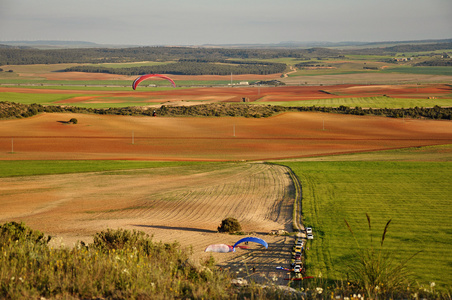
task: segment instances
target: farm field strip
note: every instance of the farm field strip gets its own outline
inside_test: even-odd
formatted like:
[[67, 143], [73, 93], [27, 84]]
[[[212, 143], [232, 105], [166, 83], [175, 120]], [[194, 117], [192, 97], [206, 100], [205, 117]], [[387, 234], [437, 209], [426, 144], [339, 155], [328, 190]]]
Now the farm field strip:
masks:
[[[376, 108], [400, 108], [423, 107], [434, 107], [432, 106], [448, 107], [452, 106], [452, 97], [447, 99], [423, 99], [401, 98], [373, 97], [365, 97], [363, 98], [335, 98], [312, 100], [277, 102], [277, 105], [293, 107], [298, 106], [309, 106], [332, 107], [346, 106], [349, 107]], [[274, 101], [268, 101], [268, 103], [265, 98], [258, 102], [252, 103], [258, 105], [275, 105]]]
[[[432, 106], [436, 105], [435, 99], [429, 100], [430, 97], [451, 99], [452, 88], [447, 84], [377, 85], [340, 84], [327, 86], [259, 86], [237, 87], [181, 88], [144, 88], [136, 91], [124, 90], [115, 90], [114, 88], [92, 89], [85, 87], [78, 89], [40, 89], [21, 87], [0, 87], [0, 98], [4, 101], [16, 102], [28, 104], [33, 103], [38, 103], [56, 105], [66, 105], [97, 108], [101, 107], [136, 106], [148, 106], [172, 103], [180, 105], [189, 105], [198, 102], [239, 102], [243, 97], [247, 97], [251, 101], [268, 102], [276, 104], [293, 102], [293, 105], [304, 105], [299, 101], [316, 100], [331, 101], [342, 98], [352, 98], [356, 101], [362, 98], [365, 103], [367, 98], [387, 96], [395, 99], [385, 99], [389, 102], [393, 101], [400, 102], [400, 98], [419, 99], [420, 103], [426, 102], [431, 104], [426, 106]], [[358, 104], [354, 106], [367, 107], [363, 104]], [[406, 105], [410, 105], [407, 99]], [[438, 105], [444, 105], [440, 101]]]
[[[236, 118], [206, 118], [186, 117], [174, 118], [156, 117], [109, 116], [82, 114], [48, 113], [25, 119], [7, 120], [0, 121], [0, 160], [118, 159], [163, 160], [257, 160], [291, 158], [331, 154], [358, 152], [452, 143], [452, 123], [444, 121], [405, 119], [394, 119], [381, 117], [359, 116], [303, 112], [305, 113], [287, 113], [266, 119]], [[68, 125], [60, 122], [72, 118], [78, 119], [78, 125]]]

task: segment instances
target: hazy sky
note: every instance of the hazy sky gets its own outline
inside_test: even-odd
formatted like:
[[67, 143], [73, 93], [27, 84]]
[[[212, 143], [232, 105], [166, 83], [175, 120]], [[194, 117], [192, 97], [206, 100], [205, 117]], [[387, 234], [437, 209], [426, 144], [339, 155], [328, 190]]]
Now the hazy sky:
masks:
[[278, 43], [282, 41], [386, 41], [452, 38], [452, 0], [227, 0], [71, 0], [0, 0], [0, 41], [41, 40], [87, 41], [103, 44], [166, 45], [186, 45], [248, 43]]

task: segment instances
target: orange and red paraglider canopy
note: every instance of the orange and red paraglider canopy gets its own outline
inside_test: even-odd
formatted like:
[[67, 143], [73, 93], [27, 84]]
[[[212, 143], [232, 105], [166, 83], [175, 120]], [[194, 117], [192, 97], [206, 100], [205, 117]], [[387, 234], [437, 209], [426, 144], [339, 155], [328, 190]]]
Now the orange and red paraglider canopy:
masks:
[[170, 78], [167, 76], [159, 74], [145, 74], [147, 75], [143, 75], [135, 79], [132, 85], [132, 88], [135, 90], [138, 84], [144, 80], [153, 77], [157, 77], [165, 79], [171, 82], [173, 87], [176, 87], [176, 85], [174, 81]]

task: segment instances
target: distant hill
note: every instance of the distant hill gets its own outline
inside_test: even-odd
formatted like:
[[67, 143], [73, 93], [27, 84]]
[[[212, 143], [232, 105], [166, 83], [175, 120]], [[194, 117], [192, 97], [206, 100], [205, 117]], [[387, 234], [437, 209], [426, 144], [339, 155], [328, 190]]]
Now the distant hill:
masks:
[[[347, 41], [339, 42], [317, 41], [299, 42], [301, 41], [285, 41], [278, 43], [256, 44], [214, 44], [192, 45], [147, 45], [150, 46], [181, 46], [190, 47], [213, 48], [225, 48], [248, 49], [267, 49], [271, 48], [278, 49], [300, 49], [317, 47], [326, 48], [353, 49], [373, 48], [386, 47], [391, 47], [410, 44], [410, 45], [440, 43], [452, 43], [452, 38], [450, 39], [413, 40], [405, 41], [392, 41], [370, 42]], [[145, 45], [104, 44], [100, 44], [92, 42], [80, 41], [68, 41], [46, 40], [39, 40], [35, 41], [0, 41], [0, 47], [12, 46], [13, 47], [27, 48], [27, 47], [40, 49], [65, 48], [119, 48], [142, 47]]]
[[42, 49], [49, 49], [56, 48], [54, 49], [73, 48], [110, 48], [129, 47], [124, 45], [106, 45], [83, 41], [68, 41], [46, 40], [38, 40], [36, 41], [0, 41], [3, 46], [9, 46], [18, 47], [25, 48], [23, 47]]
[[271, 44], [209, 44], [201, 45], [201, 47], [224, 48], [252, 48], [256, 49], [261, 48], [300, 49], [307, 48], [328, 48], [351, 49], [379, 48], [382, 47], [392, 47], [402, 45], [419, 45], [423, 44], [446, 43], [451, 43], [452, 39], [433, 39], [431, 40], [422, 40], [400, 41], [365, 42], [351, 41], [336, 42], [320, 41], [299, 42], [295, 41], [289, 41]]

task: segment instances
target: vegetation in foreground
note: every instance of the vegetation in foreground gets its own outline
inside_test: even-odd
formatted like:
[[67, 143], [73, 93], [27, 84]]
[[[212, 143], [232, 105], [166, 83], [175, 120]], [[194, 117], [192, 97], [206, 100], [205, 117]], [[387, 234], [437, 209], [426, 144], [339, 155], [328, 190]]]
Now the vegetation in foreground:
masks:
[[154, 241], [143, 232], [122, 230], [108, 230], [95, 234], [93, 244], [86, 245], [82, 242], [72, 249], [50, 247], [48, 243], [50, 239], [40, 232], [32, 230], [22, 223], [11, 222], [0, 225], [0, 246], [2, 259], [0, 261], [0, 298], [5, 299], [57, 298], [74, 299], [89, 299], [98, 298], [121, 299], [247, 299], [254, 297], [261, 299], [269, 299], [286, 298], [283, 292], [272, 288], [266, 289], [255, 286], [241, 288], [232, 285], [230, 274], [217, 268], [212, 258], [197, 266], [189, 260], [190, 250], [180, 248], [177, 242], [169, 244]]
[[[357, 264], [351, 265], [350, 270], [355, 276], [346, 281], [329, 282], [319, 276], [311, 280], [288, 282], [289, 287], [285, 288], [274, 286], [270, 283], [264, 286], [250, 282], [243, 285], [234, 283], [231, 273], [217, 268], [212, 257], [198, 265], [189, 260], [190, 250], [181, 249], [177, 242], [169, 243], [154, 242], [151, 237], [142, 232], [119, 229], [111, 229], [95, 234], [93, 243], [88, 245], [80, 241], [74, 248], [54, 248], [49, 246], [50, 237], [29, 228], [22, 223], [11, 222], [0, 225], [0, 246], [2, 258], [0, 262], [0, 298], [5, 299], [43, 298], [54, 299], [92, 299], [96, 298], [115, 299], [333, 299], [343, 299], [347, 298], [364, 299], [366, 294], [368, 299], [403, 299], [407, 298], [446, 299], [450, 298], [450, 294], [438, 292], [433, 283], [427, 288], [410, 285], [405, 266], [391, 269], [391, 276], [384, 277], [387, 273], [386, 267], [391, 257], [382, 257], [373, 248], [364, 250], [358, 253], [371, 254], [361, 256]], [[386, 227], [382, 240], [386, 233]]]
[[[385, 252], [383, 247], [386, 235], [388, 231], [391, 220], [387, 222], [379, 243], [375, 247], [372, 237], [372, 226], [370, 216], [366, 213], [370, 238], [370, 246], [362, 248], [357, 239], [355, 239], [357, 252], [354, 257], [350, 260], [349, 269], [354, 282], [364, 290], [368, 298], [373, 299], [385, 296], [393, 296], [395, 291], [400, 291], [405, 292], [406, 288], [413, 284], [410, 274], [406, 264], [409, 259], [400, 261], [394, 260], [390, 254]], [[344, 220], [353, 237], [355, 237], [353, 230], [346, 220]]]

